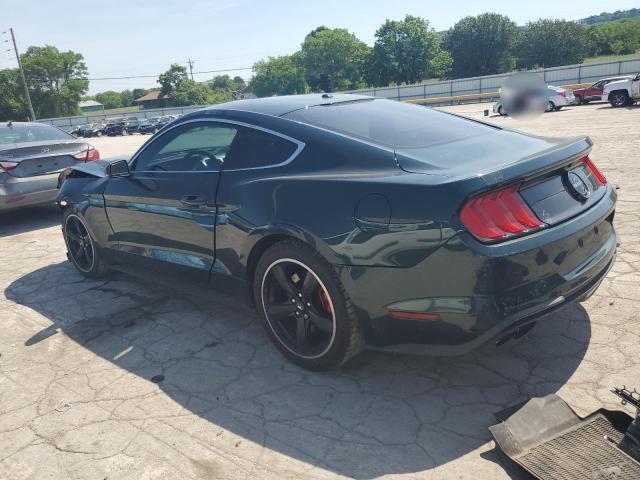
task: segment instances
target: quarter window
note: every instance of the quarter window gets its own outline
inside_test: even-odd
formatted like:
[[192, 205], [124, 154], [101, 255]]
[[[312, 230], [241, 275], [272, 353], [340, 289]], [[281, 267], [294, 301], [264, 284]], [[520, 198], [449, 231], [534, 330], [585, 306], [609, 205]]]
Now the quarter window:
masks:
[[255, 168], [272, 166], [285, 162], [296, 151], [297, 147], [295, 143], [276, 135], [271, 134], [252, 128], [239, 127], [238, 133], [234, 141], [228, 156], [224, 161], [224, 169], [236, 169]]
[[182, 125], [166, 132], [144, 149], [135, 161], [132, 170], [137, 171], [219, 171], [226, 158], [230, 148], [238, 133], [238, 129], [231, 125], [208, 122], [197, 122]]

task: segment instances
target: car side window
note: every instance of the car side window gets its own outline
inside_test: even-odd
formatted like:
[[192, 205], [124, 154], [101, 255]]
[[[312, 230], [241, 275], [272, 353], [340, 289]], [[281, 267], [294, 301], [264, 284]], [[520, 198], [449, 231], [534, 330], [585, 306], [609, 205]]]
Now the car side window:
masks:
[[605, 82], [603, 81], [598, 81], [600, 82], [597, 82], [591, 87], [595, 89], [599, 89], [603, 88]]
[[266, 167], [281, 164], [291, 157], [298, 147], [297, 144], [279, 136], [262, 131], [257, 129], [245, 127], [239, 127], [239, 131], [232, 145], [228, 156], [224, 161], [224, 166], [225, 170]]
[[162, 134], [138, 155], [132, 167], [132, 171], [194, 171], [219, 171], [239, 130], [234, 126], [226, 124], [209, 122], [195, 122], [181, 125]]

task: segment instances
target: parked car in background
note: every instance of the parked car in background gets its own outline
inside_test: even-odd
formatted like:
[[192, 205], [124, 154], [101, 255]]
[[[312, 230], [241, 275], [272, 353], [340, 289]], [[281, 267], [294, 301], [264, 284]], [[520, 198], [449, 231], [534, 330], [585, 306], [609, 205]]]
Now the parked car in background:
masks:
[[53, 204], [57, 193], [57, 180], [60, 171], [81, 162], [93, 161], [99, 159], [99, 152], [92, 146], [55, 127], [40, 123], [18, 122], [0, 123], [0, 211], [17, 209], [22, 207], [49, 204]]
[[108, 123], [104, 128], [104, 134], [108, 136], [120, 136], [124, 135], [125, 130], [124, 125], [124, 123], [120, 122], [118, 123]]
[[79, 125], [75, 127], [72, 134], [76, 137], [82, 137], [83, 135], [84, 129], [88, 127], [87, 123], [82, 125]]
[[141, 120], [136, 117], [130, 117], [132, 118], [127, 118], [124, 123], [125, 130], [127, 134], [132, 134], [138, 132], [138, 130]]
[[624, 76], [619, 76], [602, 79], [594, 83], [588, 87], [573, 90], [577, 105], [584, 104], [594, 101], [598, 101], [602, 100], [603, 90], [606, 85], [612, 82], [632, 78], [631, 74]]
[[104, 133], [104, 129], [105, 125], [98, 123], [94, 123], [86, 125], [78, 131], [79, 136], [86, 137], [101, 137]]
[[70, 127], [68, 131], [66, 132], [72, 135], [77, 137], [81, 135], [79, 135], [79, 131], [83, 126], [81, 125], [75, 125], [77, 126]]
[[[544, 112], [559, 111], [562, 107], [575, 104], [575, 98], [572, 91], [564, 88], [551, 85], [547, 85], [547, 106]], [[500, 100], [499, 100], [493, 104], [493, 112], [503, 116], [509, 114], [505, 110]]]
[[612, 82], [605, 86], [603, 92], [603, 100], [608, 101], [612, 107], [622, 107], [627, 105], [631, 105], [637, 101], [640, 101], [640, 73], [635, 76], [622, 80]]
[[159, 122], [155, 119], [150, 119], [152, 120], [141, 121], [138, 127], [138, 133], [143, 134], [149, 134], [154, 135], [159, 129]]
[[540, 318], [563, 319], [547, 315], [564, 305], [590, 297], [614, 263], [617, 240], [613, 224], [617, 192], [588, 157], [593, 143], [586, 137], [559, 139], [532, 136], [423, 107], [361, 95], [316, 94], [242, 100], [218, 105], [188, 114], [159, 131], [128, 160], [94, 162], [65, 170], [60, 177], [59, 205], [63, 208], [63, 233], [70, 260], [85, 277], [96, 278], [113, 268], [155, 279], [163, 271], [173, 286], [188, 279], [234, 291], [244, 298], [250, 292], [269, 338], [286, 357], [304, 368], [319, 369], [341, 365], [368, 345], [382, 350], [430, 354], [461, 354], [495, 338], [500, 343], [525, 335]]

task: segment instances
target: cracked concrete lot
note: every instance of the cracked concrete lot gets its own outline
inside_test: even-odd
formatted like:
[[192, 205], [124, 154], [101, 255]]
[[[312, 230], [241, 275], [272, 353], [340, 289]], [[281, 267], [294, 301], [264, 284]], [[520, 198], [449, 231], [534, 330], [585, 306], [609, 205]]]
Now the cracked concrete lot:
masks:
[[[616, 224], [621, 244], [616, 265], [595, 295], [584, 304], [567, 306], [552, 315], [523, 339], [496, 349], [492, 345], [460, 358], [429, 358], [366, 352], [341, 370], [323, 373], [306, 372], [285, 361], [269, 342], [251, 309], [222, 294], [189, 295], [116, 273], [100, 282], [83, 280], [66, 259], [57, 210], [45, 208], [0, 216], [0, 479], [224, 479], [267, 478], [314, 479], [343, 478], [488, 479], [527, 478], [495, 452], [487, 427], [494, 423], [493, 412], [532, 396], [558, 393], [582, 415], [603, 406], [619, 409], [609, 388], [622, 384], [640, 386], [640, 195], [639, 134], [640, 108], [613, 109], [603, 103], [569, 108], [526, 121], [492, 117], [488, 121], [538, 134], [557, 136], [590, 135], [595, 143], [592, 157], [611, 182], [620, 186]], [[148, 136], [95, 139], [103, 155], [129, 153]], [[449, 109], [480, 118], [485, 105], [465, 105]]]

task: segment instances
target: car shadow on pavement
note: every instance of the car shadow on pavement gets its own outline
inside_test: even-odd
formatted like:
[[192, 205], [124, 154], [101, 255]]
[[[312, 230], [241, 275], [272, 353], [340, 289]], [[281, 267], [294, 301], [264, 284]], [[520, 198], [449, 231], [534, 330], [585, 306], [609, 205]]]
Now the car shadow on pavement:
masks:
[[7, 212], [0, 212], [0, 238], [28, 232], [61, 224], [61, 215], [60, 208], [56, 205], [47, 206], [28, 208]]
[[[567, 306], [555, 312], [526, 337], [498, 348], [490, 345], [463, 357], [437, 358], [365, 352], [341, 369], [327, 372], [307, 372], [284, 360], [269, 342], [252, 309], [218, 292], [204, 297], [181, 294], [116, 273], [101, 281], [85, 281], [67, 261], [28, 273], [6, 287], [5, 298], [41, 314], [41, 330], [24, 340], [24, 364], [55, 365], [60, 389], [69, 387], [68, 402], [97, 402], [114, 407], [110, 418], [123, 422], [135, 421], [138, 429], [155, 429], [153, 435], [169, 435], [180, 454], [189, 457], [208, 449], [271, 465], [269, 469], [290, 468], [273, 452], [286, 456], [296, 464], [357, 478], [375, 478], [383, 475], [422, 472], [458, 460], [456, 478], [493, 478], [504, 468], [512, 478], [528, 478], [485, 447], [495, 412], [528, 398], [556, 392], [575, 373], [588, 347], [591, 334], [589, 316], [581, 306]], [[68, 421], [68, 429], [78, 429], [80, 420]], [[31, 332], [39, 328], [31, 321]]]

